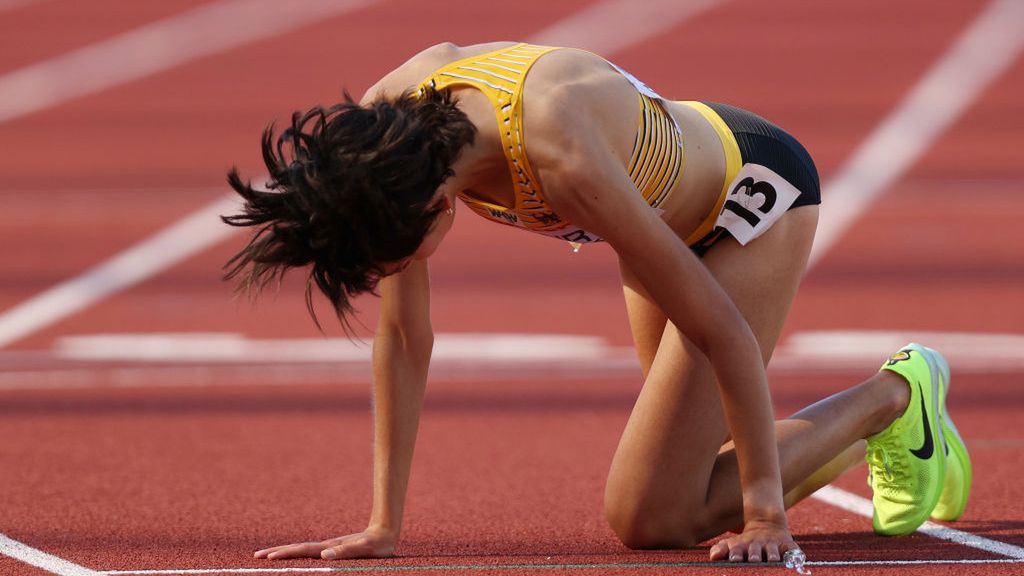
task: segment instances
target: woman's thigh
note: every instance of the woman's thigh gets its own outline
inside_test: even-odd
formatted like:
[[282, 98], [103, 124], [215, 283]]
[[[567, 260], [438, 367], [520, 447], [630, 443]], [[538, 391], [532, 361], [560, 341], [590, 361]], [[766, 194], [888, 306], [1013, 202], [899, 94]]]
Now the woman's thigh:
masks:
[[759, 343], [765, 363], [770, 359], [804, 274], [818, 219], [818, 205], [809, 205], [790, 210], [762, 236], [746, 246], [742, 246], [731, 238], [723, 239], [704, 256], [704, 263], [746, 319]]
[[[606, 508], [614, 525], [616, 515], [639, 517], [663, 516], [677, 519], [678, 527], [659, 525], [657, 532], [679, 532], [682, 542], [695, 521], [693, 513], [706, 501], [717, 455], [728, 434], [715, 378], [707, 359], [670, 323], [657, 323], [658, 313], [639, 285], [630, 285], [628, 266], [624, 264], [624, 284], [632, 327], [642, 361], [651, 355], [652, 342], [658, 342], [644, 384], [612, 462], [606, 490]], [[760, 237], [744, 247], [731, 238], [721, 240], [703, 257], [706, 265], [748, 321], [760, 345], [765, 363], [771, 356], [803, 274], [817, 222], [817, 206], [805, 206], [790, 211]]]

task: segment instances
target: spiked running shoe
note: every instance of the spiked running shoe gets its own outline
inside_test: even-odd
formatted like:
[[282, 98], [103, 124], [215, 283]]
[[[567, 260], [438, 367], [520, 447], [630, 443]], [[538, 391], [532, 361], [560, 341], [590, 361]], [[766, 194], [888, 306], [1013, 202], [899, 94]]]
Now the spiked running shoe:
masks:
[[867, 460], [869, 467], [869, 483], [873, 490], [873, 526], [876, 533], [891, 536], [910, 534], [926, 521], [938, 502], [943, 487], [946, 463], [941, 425], [941, 403], [943, 384], [937, 367], [924, 347], [913, 343], [894, 354], [881, 368], [895, 372], [907, 380], [910, 388], [910, 398], [905, 412], [883, 431], [867, 439]]
[[966, 446], [947, 412], [945, 402], [950, 388], [950, 373], [948, 364], [941, 354], [925, 346], [924, 353], [928, 361], [936, 365], [943, 384], [943, 393], [940, 400], [941, 425], [946, 461], [946, 468], [944, 485], [937, 504], [931, 515], [933, 519], [943, 521], [955, 521], [961, 517], [969, 497], [972, 480], [972, 466]]

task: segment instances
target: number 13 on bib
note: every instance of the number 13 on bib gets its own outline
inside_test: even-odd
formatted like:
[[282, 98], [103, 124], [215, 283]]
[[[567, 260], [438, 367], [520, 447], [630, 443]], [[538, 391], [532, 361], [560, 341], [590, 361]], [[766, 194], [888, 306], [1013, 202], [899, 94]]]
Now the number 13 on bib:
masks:
[[729, 190], [721, 211], [716, 221], [716, 225], [726, 229], [743, 246], [766, 231], [788, 210], [800, 195], [800, 191], [779, 175], [767, 167], [756, 164], [745, 164], [729, 185]]

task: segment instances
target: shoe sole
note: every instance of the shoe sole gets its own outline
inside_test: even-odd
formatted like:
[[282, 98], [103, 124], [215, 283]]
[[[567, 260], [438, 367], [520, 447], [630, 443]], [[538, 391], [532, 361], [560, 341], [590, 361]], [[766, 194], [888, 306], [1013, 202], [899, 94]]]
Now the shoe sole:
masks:
[[912, 343], [904, 348], [913, 350], [920, 354], [928, 366], [932, 390], [931, 405], [932, 413], [939, 416], [933, 419], [938, 425], [933, 427], [936, 429], [933, 433], [936, 449], [935, 453], [939, 462], [939, 489], [927, 507], [928, 515], [921, 521], [922, 525], [930, 516], [939, 500], [945, 480], [945, 452], [943, 448], [946, 444], [942, 423], [943, 408], [941, 400], [943, 399], [940, 380], [942, 374], [940, 364], [935, 359], [941, 357], [937, 352], [917, 343]]
[[946, 412], [945, 399], [949, 393], [951, 382], [949, 365], [943, 356], [935, 350], [925, 347], [938, 369], [946, 388], [946, 394], [942, 397], [941, 410], [941, 424], [947, 444], [963, 465], [964, 474], [962, 483], [960, 503], [955, 512], [947, 517], [932, 517], [937, 520], [948, 521], [954, 521], [960, 518], [964, 512], [969, 495], [972, 481], [972, 467], [967, 449], [958, 430]]

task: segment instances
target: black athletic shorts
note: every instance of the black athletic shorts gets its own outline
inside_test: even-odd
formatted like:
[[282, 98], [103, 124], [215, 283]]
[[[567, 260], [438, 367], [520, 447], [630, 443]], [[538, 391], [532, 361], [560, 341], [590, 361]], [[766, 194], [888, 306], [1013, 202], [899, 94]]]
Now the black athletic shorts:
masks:
[[[736, 139], [743, 164], [752, 163], [762, 165], [776, 172], [801, 192], [799, 196], [790, 209], [806, 205], [816, 205], [821, 203], [819, 178], [814, 162], [805, 148], [792, 136], [777, 126], [753, 113], [728, 105], [710, 102], [703, 102], [721, 117]], [[727, 230], [718, 227], [691, 247], [699, 256], [703, 256], [715, 241], [728, 234]]]

